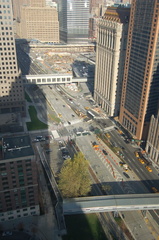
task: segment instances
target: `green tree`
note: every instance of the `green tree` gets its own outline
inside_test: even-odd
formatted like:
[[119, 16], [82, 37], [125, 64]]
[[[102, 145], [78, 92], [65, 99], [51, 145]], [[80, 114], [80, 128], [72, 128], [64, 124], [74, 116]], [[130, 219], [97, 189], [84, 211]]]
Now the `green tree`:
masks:
[[80, 152], [76, 154], [75, 154], [73, 159], [69, 159], [65, 161], [63, 166], [59, 175], [59, 182], [58, 184], [60, 189], [63, 196], [63, 197], [67, 198], [83, 196], [87, 195], [88, 193], [91, 189], [91, 182], [88, 170], [88, 163], [81, 152]]

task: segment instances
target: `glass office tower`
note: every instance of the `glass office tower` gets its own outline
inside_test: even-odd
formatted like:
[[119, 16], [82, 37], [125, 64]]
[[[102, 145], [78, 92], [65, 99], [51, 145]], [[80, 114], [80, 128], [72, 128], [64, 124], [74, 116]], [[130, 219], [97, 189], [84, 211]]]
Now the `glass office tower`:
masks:
[[123, 81], [121, 103], [119, 121], [132, 135], [138, 139], [144, 139], [146, 140], [151, 116], [156, 113], [158, 100], [159, 96], [158, 89], [159, 91], [159, 0], [132, 0], [128, 37], [127, 48], [125, 65]]
[[71, 44], [74, 43], [86, 43], [88, 42], [89, 24], [89, 0], [59, 0], [58, 5], [59, 18], [60, 28], [60, 41]]

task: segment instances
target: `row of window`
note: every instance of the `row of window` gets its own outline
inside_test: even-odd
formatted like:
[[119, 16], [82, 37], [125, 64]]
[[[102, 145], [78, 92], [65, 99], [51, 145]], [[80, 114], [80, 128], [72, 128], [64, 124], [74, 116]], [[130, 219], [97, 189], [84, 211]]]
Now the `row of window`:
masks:
[[60, 81], [64, 82], [67, 81], [68, 82], [72, 80], [69, 78], [51, 78], [53, 79], [49, 78], [44, 79], [46, 78], [42, 79], [30, 79], [24, 80], [24, 83], [29, 82], [45, 83], [54, 82], [62, 82]]

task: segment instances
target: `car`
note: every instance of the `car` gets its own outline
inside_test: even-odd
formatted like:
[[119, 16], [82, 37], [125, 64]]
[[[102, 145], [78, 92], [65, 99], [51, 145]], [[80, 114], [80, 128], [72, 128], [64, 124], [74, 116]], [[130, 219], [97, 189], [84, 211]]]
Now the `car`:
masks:
[[41, 142], [46, 140], [44, 136], [43, 139], [42, 137], [39, 141]]
[[65, 105], [62, 106], [65, 107]]
[[71, 155], [63, 155], [62, 158], [63, 156], [63, 160], [65, 160], [72, 157], [69, 156]]
[[72, 117], [75, 117], [74, 113], [73, 115], [72, 113]]
[[141, 164], [144, 164], [145, 163], [143, 159], [139, 158], [138, 159]]
[[152, 169], [148, 166], [146, 166], [146, 169], [150, 172], [152, 172]]
[[126, 163], [123, 162], [119, 162], [119, 165], [122, 166]]
[[159, 190], [157, 188], [153, 187], [150, 189], [152, 189], [154, 193], [159, 193]]
[[123, 172], [123, 174], [126, 178], [130, 178], [130, 177], [127, 173]]
[[108, 155], [108, 152], [107, 154], [106, 150], [103, 149], [102, 151], [104, 155]]
[[136, 150], [135, 155], [138, 159], [139, 158], [139, 154]]
[[45, 152], [48, 154], [53, 151], [51, 149], [47, 149]]
[[61, 148], [62, 155], [69, 155], [69, 153], [67, 149], [65, 148]]
[[42, 136], [36, 136], [37, 141], [38, 140], [40, 140], [44, 137]]
[[2, 236], [11, 236], [12, 235], [12, 231], [4, 231], [2, 234]]
[[39, 142], [39, 140], [37, 139], [33, 139], [32, 142], [34, 143], [35, 142]]
[[45, 135], [45, 140], [51, 140], [52, 139], [51, 135], [47, 135], [46, 137]]

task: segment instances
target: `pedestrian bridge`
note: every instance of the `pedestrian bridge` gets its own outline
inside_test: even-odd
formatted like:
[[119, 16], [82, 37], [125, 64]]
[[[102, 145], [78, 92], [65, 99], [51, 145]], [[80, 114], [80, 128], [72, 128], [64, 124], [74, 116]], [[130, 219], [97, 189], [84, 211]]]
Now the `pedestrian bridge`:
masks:
[[85, 197], [66, 199], [63, 202], [63, 209], [64, 215], [78, 214], [87, 213], [108, 212], [117, 211], [127, 211], [142, 210], [146, 210], [159, 209], [159, 194], [153, 193], [149, 194], [139, 194], [115, 195], [103, 196]]
[[74, 77], [70, 74], [42, 74], [38, 75], [28, 75], [22, 76], [23, 85], [24, 84], [35, 84], [39, 85], [50, 84], [48, 85], [55, 84], [61, 84], [74, 83], [87, 82], [87, 78], [78, 77], [76, 78]]

